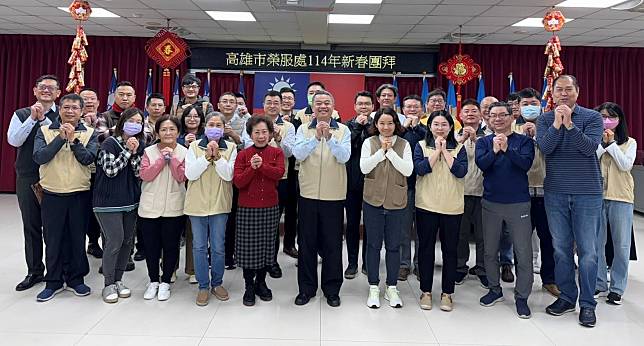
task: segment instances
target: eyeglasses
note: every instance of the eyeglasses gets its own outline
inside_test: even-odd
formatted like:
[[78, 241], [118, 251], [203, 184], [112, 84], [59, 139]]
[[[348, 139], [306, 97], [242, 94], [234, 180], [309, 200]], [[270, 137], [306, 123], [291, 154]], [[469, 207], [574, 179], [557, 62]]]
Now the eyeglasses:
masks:
[[428, 98], [428, 103], [437, 104], [444, 103], [445, 101], [441, 98], [430, 98], [429, 100]]
[[191, 119], [196, 119], [201, 118], [197, 115], [188, 115], [184, 118]]
[[504, 113], [496, 114], [490, 113], [490, 118], [503, 118], [509, 116], [509, 113]]
[[183, 88], [190, 89], [198, 89], [199, 87], [199, 85], [195, 84], [192, 84], [188, 85], [183, 85]]
[[64, 107], [60, 107], [65, 111], [71, 110], [75, 111], [78, 111], [82, 108], [79, 106], [62, 106]]
[[282, 98], [283, 102], [284, 100], [289, 101], [293, 101], [294, 99], [294, 97], [287, 96], [283, 96]]
[[50, 86], [42, 84], [39, 84], [37, 87], [38, 90], [41, 91], [47, 91], [52, 92], [58, 90], [58, 87], [54, 86]]

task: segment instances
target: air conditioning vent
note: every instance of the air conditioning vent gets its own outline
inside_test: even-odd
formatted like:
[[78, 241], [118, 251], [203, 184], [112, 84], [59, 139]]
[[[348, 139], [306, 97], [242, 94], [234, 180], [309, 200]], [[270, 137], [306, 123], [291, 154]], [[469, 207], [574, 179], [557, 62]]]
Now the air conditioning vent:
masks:
[[[145, 23], [144, 28], [155, 33], [162, 29], [167, 28], [167, 26], [160, 23], [154, 22], [149, 22]], [[190, 31], [182, 27], [178, 26], [170, 26], [169, 29], [170, 31], [175, 33], [179, 35], [180, 36], [187, 36], [192, 34]]]
[[333, 8], [335, 0], [270, 0], [271, 5], [275, 10], [280, 11], [307, 11], [330, 12]]
[[442, 40], [446, 40], [452, 42], [457, 42], [461, 41], [464, 43], [471, 43], [476, 41], [487, 36], [487, 34], [481, 33], [464, 33], [454, 32], [449, 34], [448, 34], [443, 37]]

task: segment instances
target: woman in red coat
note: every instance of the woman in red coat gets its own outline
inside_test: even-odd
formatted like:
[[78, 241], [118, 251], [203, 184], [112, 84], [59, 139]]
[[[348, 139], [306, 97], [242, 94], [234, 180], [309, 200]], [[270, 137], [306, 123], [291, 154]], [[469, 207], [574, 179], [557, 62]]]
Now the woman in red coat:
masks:
[[255, 116], [247, 120], [246, 129], [254, 144], [238, 154], [235, 164], [233, 182], [239, 190], [238, 206], [236, 224], [236, 236], [235, 249], [237, 264], [242, 268], [245, 282], [245, 293], [243, 297], [243, 304], [247, 306], [254, 306], [256, 294], [264, 301], [272, 301], [272, 292], [267, 286], [265, 280], [268, 268], [273, 264], [276, 250], [275, 245], [275, 230], [278, 229], [279, 215], [277, 184], [285, 172], [284, 155], [281, 149], [268, 145], [272, 138], [274, 128], [272, 120], [265, 116]]

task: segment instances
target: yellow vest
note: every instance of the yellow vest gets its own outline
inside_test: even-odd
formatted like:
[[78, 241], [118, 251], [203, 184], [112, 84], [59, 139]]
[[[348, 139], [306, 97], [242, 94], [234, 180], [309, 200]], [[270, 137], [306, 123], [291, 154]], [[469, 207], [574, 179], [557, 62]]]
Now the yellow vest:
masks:
[[[213, 161], [202, 174], [198, 180], [190, 181], [188, 183], [184, 208], [184, 214], [192, 216], [206, 216], [225, 213], [230, 213], [232, 205], [232, 181], [224, 181], [217, 173]], [[219, 153], [224, 160], [228, 161], [233, 153], [237, 148], [236, 144], [232, 142], [225, 142], [226, 148], [219, 147]], [[202, 140], [192, 142], [188, 150], [192, 150], [198, 160], [205, 155], [205, 147], [201, 146]]]
[[[40, 166], [39, 170], [40, 178], [40, 183], [44, 190], [54, 193], [69, 193], [83, 191], [87, 191], [90, 189], [91, 167], [83, 165], [76, 159], [70, 145], [66, 142], [50, 162]], [[60, 133], [60, 129], [49, 129], [50, 124], [40, 127], [46, 143], [51, 143]], [[86, 127], [86, 131], [77, 131], [73, 136], [77, 139], [86, 147], [94, 131], [92, 127]]]
[[[617, 166], [614, 160], [610, 154], [606, 152], [602, 156], [600, 162], [601, 170], [603, 179], [604, 193], [604, 199], [629, 203], [634, 203], [634, 181], [630, 171], [621, 171]], [[629, 137], [628, 141], [618, 146], [625, 153], [630, 145], [637, 146], [635, 139]]]
[[[332, 154], [325, 138], [322, 139], [315, 149], [305, 160], [301, 161], [298, 175], [300, 190], [300, 195], [305, 198], [311, 199], [331, 201], [340, 201], [346, 199], [347, 183], [347, 176], [345, 164], [339, 163]], [[338, 128], [330, 128], [331, 135], [340, 143], [346, 131], [349, 131], [347, 127], [337, 121]], [[308, 139], [314, 137], [316, 133], [316, 128], [309, 128], [309, 123], [302, 124], [304, 137]]]
[[475, 162], [475, 153], [476, 143], [469, 138], [463, 144], [466, 150], [467, 155], [468, 159], [468, 170], [464, 179], [464, 194], [469, 196], [473, 196], [482, 197], [483, 193], [483, 176], [482, 172], [478, 167]]
[[[300, 121], [302, 125], [306, 123], [308, 123], [312, 121], [312, 114], [305, 113], [306, 109], [306, 108], [298, 111], [295, 115], [295, 119], [301, 120]], [[332, 119], [339, 120], [340, 118], [339, 113], [334, 109], [332, 113]]]
[[[432, 168], [432, 172], [423, 176], [417, 175], [415, 203], [416, 207], [432, 212], [450, 215], [456, 215], [464, 213], [464, 179], [455, 177], [451, 172], [445, 160], [441, 157]], [[419, 142], [425, 157], [430, 157], [436, 150], [427, 146], [425, 139]], [[459, 143], [455, 149], [448, 149], [451, 155], [456, 158], [463, 145]]]
[[[295, 136], [295, 130], [294, 125], [286, 121], [281, 122], [283, 123], [274, 123], [274, 130], [276, 134], [280, 133], [283, 140], [288, 132], [289, 128], [293, 129], [293, 133]], [[287, 178], [289, 166], [289, 161], [285, 154], [285, 170], [282, 180]], [[269, 145], [277, 148], [281, 148], [279, 143], [276, 142], [274, 138], [270, 141]]]
[[[183, 215], [184, 211], [184, 204], [186, 191], [185, 184], [177, 182], [172, 175], [169, 164], [165, 164], [162, 170], [153, 181], [147, 182], [144, 181], [141, 188], [142, 192], [138, 212], [138, 216], [146, 218], [171, 217], [175, 217]], [[157, 145], [153, 145], [145, 148], [145, 153], [152, 164], [162, 157]], [[181, 145], [176, 145], [173, 156], [180, 161], [184, 161], [188, 149]]]

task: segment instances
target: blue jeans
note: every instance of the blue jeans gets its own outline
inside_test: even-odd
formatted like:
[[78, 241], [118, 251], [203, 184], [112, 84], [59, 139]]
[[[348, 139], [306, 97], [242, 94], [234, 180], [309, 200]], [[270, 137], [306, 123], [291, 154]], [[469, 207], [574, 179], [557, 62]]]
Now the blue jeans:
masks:
[[[211, 287], [216, 287], [222, 285], [225, 263], [225, 233], [228, 214], [216, 214], [203, 217], [190, 216], [190, 220], [192, 225], [193, 241], [193, 253], [195, 272], [196, 278], [200, 289], [207, 289]], [[210, 263], [208, 263], [208, 243], [210, 243], [210, 250], [211, 252]], [[209, 264], [210, 266], [210, 281], [208, 273]]]
[[[602, 195], [576, 195], [546, 192], [544, 198], [547, 216], [553, 240], [555, 264], [555, 281], [561, 292], [560, 298], [575, 305], [578, 298], [580, 307], [594, 309], [596, 305], [593, 295], [596, 287], [598, 256], [596, 246], [601, 221]], [[573, 245], [576, 244], [577, 253], [579, 258], [579, 292], [575, 278]]]
[[624, 202], [609, 200], [604, 200], [602, 216], [602, 226], [599, 233], [597, 245], [598, 263], [598, 272], [597, 277], [596, 290], [608, 291], [607, 276], [607, 268], [605, 252], [605, 247], [607, 239], [607, 227], [610, 223], [612, 243], [613, 241], [614, 257], [611, 268], [611, 272], [610, 291], [623, 296], [626, 287], [627, 281], [631, 242], [631, 232], [633, 220], [633, 204]]
[[512, 265], [514, 257], [513, 251], [512, 240], [508, 230], [504, 224], [503, 227], [500, 240], [499, 251], [499, 261], [500, 265]]
[[392, 210], [372, 206], [364, 201], [363, 205], [364, 221], [367, 233], [367, 256], [366, 254], [367, 265], [368, 281], [370, 285], [379, 285], [379, 274], [380, 256], [383, 240], [385, 244], [386, 253], [385, 257], [386, 271], [387, 272], [386, 281], [387, 286], [396, 286], [398, 278], [398, 273], [400, 266], [400, 244], [402, 219], [406, 209]]
[[414, 243], [413, 267], [418, 269], [418, 248], [419, 244], [417, 236], [417, 232], [415, 222], [415, 189], [408, 189], [407, 194], [408, 198], [407, 206], [404, 211], [401, 223], [401, 234], [400, 257], [400, 268], [412, 269], [411, 242], [413, 239]]

